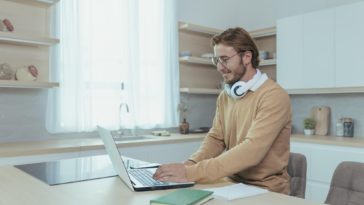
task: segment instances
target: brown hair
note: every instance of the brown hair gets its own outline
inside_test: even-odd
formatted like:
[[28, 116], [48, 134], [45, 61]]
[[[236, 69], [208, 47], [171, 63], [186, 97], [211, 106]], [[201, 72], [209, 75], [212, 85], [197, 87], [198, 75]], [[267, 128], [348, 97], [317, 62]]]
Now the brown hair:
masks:
[[237, 52], [251, 51], [252, 53], [252, 62], [251, 62], [254, 68], [257, 68], [259, 65], [259, 55], [257, 47], [254, 41], [248, 32], [242, 28], [237, 27], [235, 28], [231, 28], [226, 30], [220, 34], [215, 35], [211, 40], [211, 45], [214, 46], [218, 44], [224, 44], [224, 45], [233, 47]]

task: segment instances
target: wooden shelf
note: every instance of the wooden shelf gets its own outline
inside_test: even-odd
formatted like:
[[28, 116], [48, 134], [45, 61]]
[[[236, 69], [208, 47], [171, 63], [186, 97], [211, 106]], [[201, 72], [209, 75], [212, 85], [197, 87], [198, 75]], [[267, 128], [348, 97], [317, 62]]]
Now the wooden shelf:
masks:
[[191, 24], [189, 23], [180, 23], [179, 30], [184, 31], [199, 33], [203, 35], [208, 35], [212, 36], [218, 34], [222, 32], [222, 30], [218, 29], [211, 28], [203, 26]]
[[181, 62], [197, 64], [209, 65], [213, 66], [211, 59], [203, 58], [199, 57], [185, 56], [184, 57], [180, 57], [179, 60]]
[[199, 88], [180, 88], [180, 92], [182, 93], [193, 94], [201, 94], [212, 95], [216, 95], [220, 94], [221, 90], [219, 89], [215, 89]]
[[58, 2], [60, 0], [5, 0], [8, 1], [21, 3], [25, 4], [36, 5], [48, 6], [47, 7], [52, 5]]
[[[196, 25], [188, 23], [180, 23], [179, 30], [183, 31], [187, 31], [192, 32], [199, 33], [203, 35], [207, 35], [212, 36], [218, 34], [219, 34], [224, 31], [223, 30], [206, 27], [204, 26]], [[265, 37], [274, 36], [276, 35], [276, 27], [272, 27], [268, 28], [250, 31], [249, 32], [253, 38], [261, 38]]]
[[[213, 65], [210, 59], [198, 57], [186, 56], [182, 57], [180, 57], [179, 60], [181, 62], [197, 64], [211, 65], [212, 67]], [[260, 65], [261, 66], [277, 65], [276, 64], [276, 59], [268, 59], [266, 60], [261, 60]]]
[[339, 88], [339, 87], [337, 88], [319, 88], [301, 89], [286, 89], [286, 90], [290, 95], [307, 94], [335, 94], [354, 93], [364, 93], [364, 87], [343, 87]]
[[0, 32], [0, 42], [16, 45], [37, 46], [51, 46], [59, 43], [60, 42], [59, 39], [49, 38], [34, 37], [22, 34], [15, 33], [9, 32]]
[[276, 65], [276, 59], [268, 59], [264, 60], [261, 60], [259, 65], [262, 66]]
[[253, 38], [261, 38], [265, 37], [274, 36], [276, 35], [276, 27], [272, 27], [268, 28], [262, 29], [251, 31], [249, 32]]
[[23, 81], [5, 80], [0, 80], [0, 87], [17, 88], [50, 88], [59, 87], [59, 83], [51, 82], [41, 82], [27, 81]]

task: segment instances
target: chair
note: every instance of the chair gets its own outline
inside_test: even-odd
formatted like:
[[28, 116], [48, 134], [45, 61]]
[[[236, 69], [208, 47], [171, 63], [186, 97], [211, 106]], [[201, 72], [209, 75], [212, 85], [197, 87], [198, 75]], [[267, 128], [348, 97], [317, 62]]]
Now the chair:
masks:
[[301, 198], [305, 198], [306, 181], [307, 163], [306, 157], [302, 154], [297, 153], [293, 153], [291, 152], [290, 154], [288, 166], [287, 170], [289, 175], [291, 176], [290, 187], [291, 191], [289, 196], [293, 196]]
[[364, 163], [344, 161], [339, 164], [335, 170], [331, 182], [330, 189], [327, 196], [325, 203], [332, 205], [364, 205]]

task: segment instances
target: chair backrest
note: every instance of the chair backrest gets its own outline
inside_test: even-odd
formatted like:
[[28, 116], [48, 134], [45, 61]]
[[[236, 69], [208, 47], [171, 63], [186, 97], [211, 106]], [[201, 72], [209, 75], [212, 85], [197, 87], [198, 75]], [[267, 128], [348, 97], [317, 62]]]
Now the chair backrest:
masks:
[[291, 178], [290, 185], [290, 190], [291, 188], [290, 195], [293, 196], [303, 198], [305, 198], [306, 182], [307, 162], [306, 157], [302, 154], [297, 153], [293, 153], [291, 152], [290, 154], [288, 166], [288, 174], [289, 174]]
[[331, 205], [364, 205], [364, 163], [344, 161], [339, 164], [335, 170], [331, 182], [330, 189], [325, 202]]

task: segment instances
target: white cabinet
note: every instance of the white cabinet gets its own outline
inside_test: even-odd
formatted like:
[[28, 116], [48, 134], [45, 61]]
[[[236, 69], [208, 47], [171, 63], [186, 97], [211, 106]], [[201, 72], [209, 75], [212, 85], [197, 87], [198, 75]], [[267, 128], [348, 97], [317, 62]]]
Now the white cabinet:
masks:
[[332, 87], [335, 85], [334, 56], [334, 9], [328, 9], [322, 11], [310, 13], [303, 15], [296, 16], [283, 19], [277, 22], [277, 45], [278, 57], [277, 80], [280, 85], [286, 89], [309, 88], [319, 88]]
[[[277, 65], [277, 77], [278, 81], [290, 94], [341, 93], [348, 93], [363, 92], [364, 82], [362, 78], [364, 75], [363, 46], [364, 48], [364, 24], [356, 23], [360, 19], [364, 19], [364, 2], [360, 2], [352, 4], [287, 18], [277, 21], [277, 28], [277, 50], [279, 58]], [[294, 56], [295, 55], [300, 55], [300, 57]], [[315, 88], [317, 90], [309, 90]]]
[[363, 51], [364, 45], [364, 24], [360, 22], [364, 19], [364, 2], [360, 2], [354, 4], [343, 6], [336, 8], [336, 27], [335, 31], [336, 61], [336, 84], [338, 87], [359, 86], [364, 86], [364, 79], [363, 81], [364, 71]]
[[0, 64], [7, 63], [11, 66], [14, 72], [15, 72], [17, 68], [33, 65], [37, 67], [38, 71], [38, 76], [36, 81], [17, 81], [13, 79], [9, 80], [0, 80], [0, 87], [27, 88], [50, 88], [60, 85], [56, 82], [50, 82], [49, 76], [50, 66], [50, 52], [49, 47], [59, 43], [59, 39], [53, 38], [50, 35], [50, 24], [51, 6], [58, 1], [56, 0], [0, 0], [0, 19], [9, 19], [12, 23], [14, 27], [14, 32], [4, 31], [0, 31]]
[[334, 54], [335, 50], [334, 45], [334, 9], [328, 9], [303, 15], [303, 69], [301, 78], [303, 82], [303, 88], [320, 88], [335, 87], [335, 75]]
[[291, 142], [291, 152], [301, 153], [305, 155], [307, 160], [307, 178], [306, 195], [306, 199], [322, 203], [325, 201], [330, 185], [333, 174], [335, 170], [339, 163], [343, 161], [351, 161], [364, 162], [364, 150], [361, 148], [343, 146], [323, 145], [311, 143]]
[[303, 80], [301, 76], [303, 75], [303, 30], [302, 26], [303, 22], [303, 16], [293, 16], [295, 17], [286, 18], [278, 21], [277, 24], [277, 81], [282, 87], [287, 89], [302, 88], [303, 86]]

